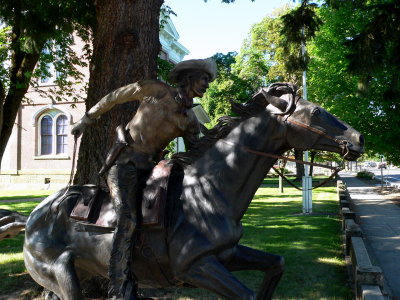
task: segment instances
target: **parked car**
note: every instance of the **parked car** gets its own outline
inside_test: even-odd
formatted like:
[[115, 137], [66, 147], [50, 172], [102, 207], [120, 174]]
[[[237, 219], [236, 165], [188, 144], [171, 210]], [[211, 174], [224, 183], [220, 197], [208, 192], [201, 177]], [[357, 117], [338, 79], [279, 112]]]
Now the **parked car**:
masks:
[[378, 164], [378, 168], [381, 169], [382, 168], [383, 169], [387, 169], [387, 163], [385, 162], [381, 162]]
[[370, 162], [366, 161], [368, 162], [364, 162], [364, 168], [373, 168], [377, 167], [377, 164], [374, 162]]

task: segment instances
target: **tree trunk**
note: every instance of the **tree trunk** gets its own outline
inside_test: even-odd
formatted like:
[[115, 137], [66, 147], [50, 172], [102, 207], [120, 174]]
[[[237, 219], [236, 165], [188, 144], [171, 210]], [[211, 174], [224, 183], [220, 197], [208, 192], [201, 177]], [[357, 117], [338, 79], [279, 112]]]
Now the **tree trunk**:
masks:
[[[304, 176], [304, 165], [300, 163], [296, 163], [296, 176], [295, 181], [301, 181], [303, 176]], [[295, 149], [294, 152], [296, 161], [297, 160], [303, 160], [303, 151]]]
[[21, 33], [19, 28], [21, 12], [21, 7], [17, 5], [15, 9], [15, 24], [12, 29], [11, 47], [12, 51], [11, 58], [11, 64], [9, 76], [10, 85], [6, 96], [4, 85], [0, 82], [0, 164], [2, 159], [5, 149], [11, 134], [20, 105], [29, 87], [31, 76], [40, 56], [40, 52], [45, 41], [36, 40], [36, 51], [32, 49], [32, 53], [28, 53], [22, 50], [21, 43]]
[[[87, 111], [98, 102], [106, 94], [124, 85], [143, 79], [155, 79], [157, 75], [157, 57], [160, 51], [159, 32], [159, 20], [160, 8], [165, 0], [97, 0], [96, 5], [96, 12], [97, 24], [94, 30], [93, 53], [90, 69], [90, 76], [88, 94], [86, 102]], [[80, 147], [77, 171], [74, 182], [78, 184], [102, 184], [97, 174], [106, 156], [108, 150], [113, 143], [115, 128], [121, 124], [125, 125], [132, 117], [136, 110], [138, 104], [130, 102], [117, 106], [105, 114], [83, 134]]]

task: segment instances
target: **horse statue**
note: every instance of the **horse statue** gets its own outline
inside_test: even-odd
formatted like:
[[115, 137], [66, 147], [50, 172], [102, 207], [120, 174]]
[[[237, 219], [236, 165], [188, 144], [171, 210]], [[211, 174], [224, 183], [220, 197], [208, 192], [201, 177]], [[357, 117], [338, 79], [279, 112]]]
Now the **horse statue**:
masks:
[[[135, 246], [133, 250], [133, 272], [140, 287], [177, 287], [188, 286], [204, 288], [227, 299], [270, 299], [284, 271], [284, 257], [253, 249], [239, 244], [242, 234], [241, 220], [264, 178], [277, 159], [252, 153], [248, 149], [280, 156], [291, 148], [322, 150], [339, 153], [348, 160], [356, 160], [364, 151], [364, 140], [361, 134], [320, 107], [297, 96], [291, 95], [279, 97], [267, 95], [263, 89], [253, 99], [244, 105], [234, 104], [241, 117], [224, 118], [217, 129], [213, 129], [203, 138], [211, 142], [207, 150], [201, 151], [198, 158], [184, 168], [174, 167], [169, 180], [163, 225], [156, 228], [142, 228], [138, 230]], [[26, 268], [35, 281], [64, 300], [84, 299], [80, 284], [82, 280], [95, 276], [107, 277], [107, 273], [113, 235], [112, 228], [105, 232], [95, 229], [79, 230], [78, 223], [69, 217], [76, 203], [76, 197], [65, 197], [65, 190], [61, 190], [42, 201], [31, 214], [26, 224], [26, 235], [23, 250]], [[231, 272], [242, 270], [258, 270], [264, 273], [262, 285], [257, 294], [238, 280]], [[113, 215], [111, 205], [106, 214]]]

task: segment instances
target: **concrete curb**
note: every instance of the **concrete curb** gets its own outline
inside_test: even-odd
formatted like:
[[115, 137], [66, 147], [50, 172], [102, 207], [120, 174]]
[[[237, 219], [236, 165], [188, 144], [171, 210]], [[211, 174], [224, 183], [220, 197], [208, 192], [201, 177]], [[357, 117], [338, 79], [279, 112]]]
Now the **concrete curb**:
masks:
[[350, 273], [350, 277], [354, 285], [355, 296], [357, 300], [383, 300], [385, 299], [382, 293], [382, 290], [384, 282], [384, 277], [380, 267], [372, 265], [371, 261], [363, 240], [363, 233], [360, 226], [356, 222], [355, 213], [350, 209], [351, 199], [350, 195], [343, 181], [339, 180], [337, 182], [337, 193], [341, 211], [344, 248], [344, 253], [346, 260], [351, 264]]

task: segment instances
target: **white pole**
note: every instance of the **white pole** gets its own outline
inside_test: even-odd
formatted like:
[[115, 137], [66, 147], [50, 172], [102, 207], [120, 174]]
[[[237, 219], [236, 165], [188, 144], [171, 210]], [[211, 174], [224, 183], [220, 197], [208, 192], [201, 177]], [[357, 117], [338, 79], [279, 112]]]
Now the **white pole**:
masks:
[[[304, 166], [304, 170], [305, 176], [308, 176], [309, 174], [309, 165], [305, 164]], [[309, 160], [309, 151], [304, 151], [304, 159], [307, 163]]]
[[[283, 180], [282, 176], [278, 176], [279, 180], [279, 190], [282, 195], [284, 192], [283, 184]], [[284, 168], [282, 168], [282, 161], [279, 161], [278, 166], [279, 170], [283, 173], [284, 173]]]
[[[303, 191], [302, 190], [303, 208], [303, 213], [309, 214], [312, 213], [312, 178], [309, 174], [309, 166], [305, 164], [304, 170], [305, 174], [302, 181], [302, 185]], [[306, 69], [305, 71], [304, 69], [302, 78], [303, 82], [303, 99], [307, 100], [307, 78]], [[304, 40], [302, 43], [302, 53], [304, 59], [306, 52], [306, 48]], [[304, 151], [304, 159], [307, 163], [309, 161], [308, 157], [309, 155], [308, 151]], [[304, 37], [304, 28], [302, 28], [302, 34]]]
[[[312, 213], [312, 177], [308, 175], [309, 169], [308, 165], [305, 165], [305, 174], [302, 179], [302, 187], [303, 191], [302, 192], [302, 200], [303, 212], [304, 214], [308, 214]], [[308, 162], [308, 151], [304, 151], [304, 160]]]

